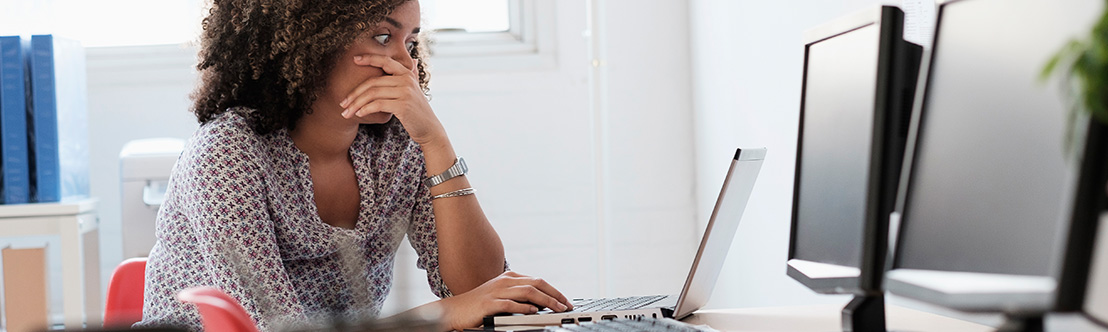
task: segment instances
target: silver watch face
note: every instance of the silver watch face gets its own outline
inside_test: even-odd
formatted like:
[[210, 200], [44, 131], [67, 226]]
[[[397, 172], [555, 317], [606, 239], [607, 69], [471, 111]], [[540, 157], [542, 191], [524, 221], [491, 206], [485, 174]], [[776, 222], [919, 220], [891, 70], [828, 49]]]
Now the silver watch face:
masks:
[[460, 173], [456, 174], [458, 175], [463, 175], [467, 173], [468, 172], [468, 168], [463, 158], [462, 157], [458, 157], [456, 164], [460, 170]]

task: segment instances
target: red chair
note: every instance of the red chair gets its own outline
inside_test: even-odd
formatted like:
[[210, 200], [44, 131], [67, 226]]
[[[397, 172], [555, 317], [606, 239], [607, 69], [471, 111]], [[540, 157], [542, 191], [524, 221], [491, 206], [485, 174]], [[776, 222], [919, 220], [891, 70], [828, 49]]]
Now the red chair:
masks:
[[236, 300], [220, 290], [212, 287], [192, 287], [181, 291], [177, 295], [178, 301], [195, 304], [201, 316], [205, 332], [258, 332], [257, 326], [247, 312]]
[[113, 272], [107, 290], [103, 327], [108, 328], [128, 328], [135, 323], [141, 320], [144, 294], [144, 284], [146, 257], [129, 258], [119, 264]]

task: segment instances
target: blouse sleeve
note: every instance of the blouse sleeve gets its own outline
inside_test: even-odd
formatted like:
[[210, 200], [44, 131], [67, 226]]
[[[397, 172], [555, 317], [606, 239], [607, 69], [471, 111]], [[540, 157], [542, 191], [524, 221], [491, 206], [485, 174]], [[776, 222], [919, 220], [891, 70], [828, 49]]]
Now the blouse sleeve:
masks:
[[190, 155], [183, 155], [182, 181], [178, 182], [184, 214], [195, 231], [201, 261], [213, 285], [239, 301], [263, 331], [272, 329], [276, 324], [304, 318], [304, 309], [297, 299], [281, 260], [275, 238], [273, 221], [268, 212], [263, 171], [255, 158], [258, 154], [255, 136], [229, 128], [215, 127], [212, 134], [196, 139]]

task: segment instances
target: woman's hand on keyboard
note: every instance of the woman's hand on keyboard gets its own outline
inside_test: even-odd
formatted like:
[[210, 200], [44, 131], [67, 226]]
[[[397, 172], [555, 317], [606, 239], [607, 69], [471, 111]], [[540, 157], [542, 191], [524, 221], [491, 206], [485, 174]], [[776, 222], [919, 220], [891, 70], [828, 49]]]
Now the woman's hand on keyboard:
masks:
[[458, 330], [475, 327], [481, 324], [484, 317], [501, 313], [521, 313], [526, 314], [538, 312], [544, 306], [556, 312], [561, 312], [572, 309], [572, 303], [555, 288], [540, 278], [526, 276], [511, 271], [507, 271], [468, 292], [441, 300], [444, 311], [444, 322], [451, 328]]

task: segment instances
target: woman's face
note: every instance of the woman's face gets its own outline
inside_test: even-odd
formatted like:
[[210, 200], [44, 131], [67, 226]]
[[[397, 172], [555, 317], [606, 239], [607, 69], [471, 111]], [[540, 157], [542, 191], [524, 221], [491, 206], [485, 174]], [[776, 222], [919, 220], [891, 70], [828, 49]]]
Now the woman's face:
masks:
[[[347, 50], [340, 55], [328, 79], [324, 94], [316, 105], [325, 106], [317, 111], [327, 112], [326, 116], [341, 118], [343, 108], [338, 105], [354, 88], [368, 79], [385, 75], [381, 68], [355, 65], [354, 55], [375, 54], [388, 56], [410, 69], [416, 65], [410, 55], [410, 50], [414, 45], [420, 30], [420, 7], [417, 0], [409, 0], [395, 8], [391, 14], [382, 21], [357, 37]], [[387, 113], [376, 113], [365, 117], [346, 120], [371, 124], [388, 122], [393, 115]]]

